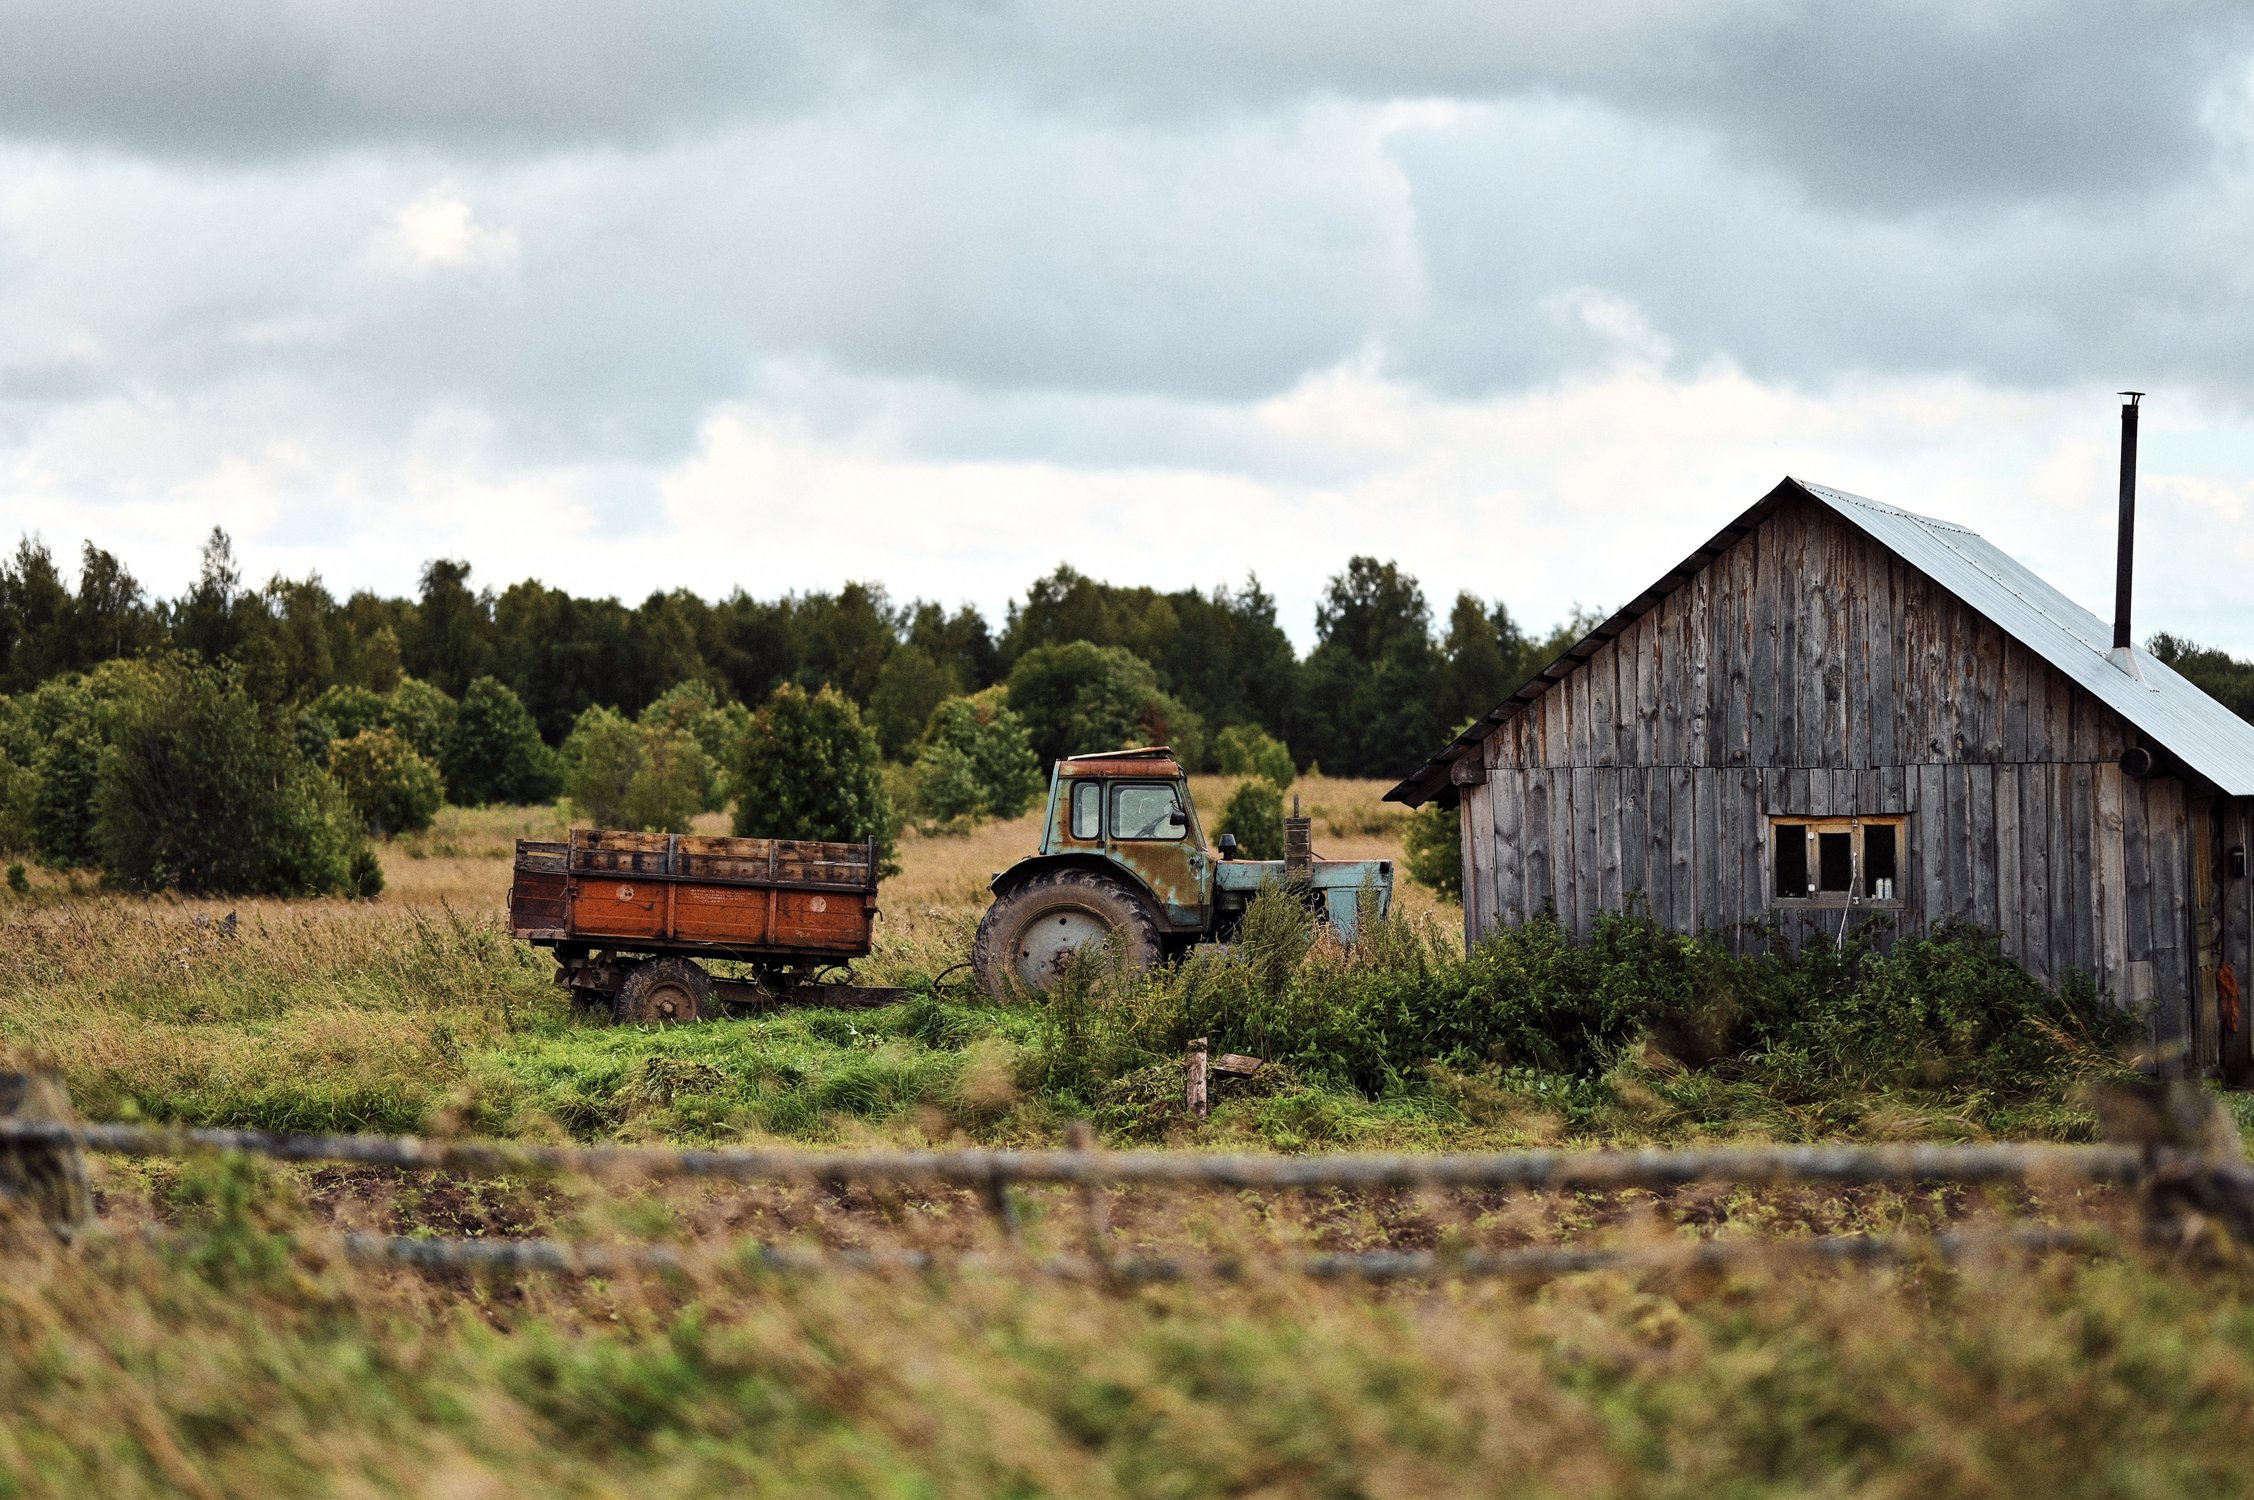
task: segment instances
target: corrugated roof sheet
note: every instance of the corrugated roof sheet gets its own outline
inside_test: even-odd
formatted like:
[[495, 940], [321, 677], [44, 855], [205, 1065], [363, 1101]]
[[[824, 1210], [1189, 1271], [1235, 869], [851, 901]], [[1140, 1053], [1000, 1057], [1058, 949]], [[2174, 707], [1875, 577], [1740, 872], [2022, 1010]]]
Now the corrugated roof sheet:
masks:
[[2126, 719], [2157, 746], [2231, 796], [2254, 795], [2254, 728], [2144, 649], [2131, 648], [2141, 681], [2111, 659], [2111, 627], [1976, 533], [1955, 523], [1919, 515], [1823, 485], [1789, 478], [1676, 569], [1547, 667], [1510, 699], [1387, 794], [1389, 799], [1420, 804], [1450, 785], [1449, 767], [1497, 725], [1508, 719], [1761, 521], [1785, 499], [1798, 493], [1824, 505], [1956, 595]]

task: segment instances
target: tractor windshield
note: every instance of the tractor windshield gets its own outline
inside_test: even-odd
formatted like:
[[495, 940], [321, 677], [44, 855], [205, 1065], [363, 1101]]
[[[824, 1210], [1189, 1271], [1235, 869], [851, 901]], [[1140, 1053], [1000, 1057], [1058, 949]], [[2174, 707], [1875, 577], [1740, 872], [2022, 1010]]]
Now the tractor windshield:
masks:
[[1181, 805], [1173, 786], [1164, 784], [1122, 784], [1114, 787], [1112, 794], [1112, 832], [1114, 838], [1125, 840], [1182, 840], [1186, 835], [1187, 817], [1180, 817]]

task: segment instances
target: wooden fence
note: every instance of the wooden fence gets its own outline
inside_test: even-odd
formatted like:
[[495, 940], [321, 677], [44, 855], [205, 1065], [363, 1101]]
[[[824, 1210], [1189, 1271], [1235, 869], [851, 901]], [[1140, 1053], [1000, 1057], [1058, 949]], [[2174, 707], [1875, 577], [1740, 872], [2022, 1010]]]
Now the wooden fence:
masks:
[[[628, 1267], [664, 1271], [721, 1262], [780, 1271], [837, 1270], [928, 1271], [1002, 1264], [1056, 1275], [1142, 1282], [1275, 1271], [1329, 1278], [1393, 1279], [1438, 1276], [1540, 1276], [1607, 1266], [1697, 1267], [1746, 1258], [1860, 1261], [2104, 1247], [2111, 1239], [2100, 1230], [2026, 1226], [2002, 1232], [1705, 1240], [1641, 1247], [1349, 1252], [1190, 1259], [1116, 1254], [1110, 1234], [1107, 1189], [1158, 1186], [1246, 1190], [1661, 1189], [1699, 1183], [1847, 1185], [2109, 1185], [2123, 1190], [2149, 1230], [2178, 1235], [2207, 1225], [2254, 1244], [2254, 1172], [2208, 1100], [2182, 1084], [2153, 1118], [2192, 1118], [2194, 1125], [2139, 1142], [2083, 1146], [2025, 1144], [1752, 1146], [1621, 1151], [1544, 1150], [1475, 1154], [1349, 1154], [1306, 1156], [1098, 1150], [1088, 1126], [1076, 1125], [1064, 1151], [719, 1149], [555, 1146], [490, 1140], [315, 1134], [74, 1121], [59, 1085], [36, 1075], [0, 1074], [0, 1198], [20, 1199], [65, 1234], [81, 1234], [93, 1223], [83, 1152], [143, 1156], [237, 1151], [287, 1161], [378, 1165], [408, 1170], [582, 1178], [601, 1184], [687, 1178], [814, 1184], [928, 1185], [975, 1190], [1000, 1228], [1006, 1250], [941, 1257], [917, 1250], [816, 1251], [751, 1243], [716, 1252], [536, 1240], [455, 1240], [348, 1234], [341, 1243], [349, 1256], [429, 1267], [606, 1274]], [[1076, 1188], [1084, 1219], [1080, 1253], [1034, 1257], [1022, 1252], [1013, 1188], [1044, 1183]]]

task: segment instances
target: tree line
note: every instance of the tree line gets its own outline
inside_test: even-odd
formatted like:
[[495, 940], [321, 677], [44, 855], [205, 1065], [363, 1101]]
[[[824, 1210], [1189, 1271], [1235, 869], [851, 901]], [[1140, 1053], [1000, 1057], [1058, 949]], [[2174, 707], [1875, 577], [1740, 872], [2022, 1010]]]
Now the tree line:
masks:
[[340, 685], [385, 694], [410, 677], [459, 700], [481, 678], [507, 685], [548, 745], [559, 748], [591, 707], [635, 717], [682, 683], [704, 683], [720, 701], [760, 705], [784, 684], [833, 689], [855, 705], [890, 759], [910, 758], [940, 703], [1006, 684], [1045, 761], [1074, 745], [1097, 720], [1126, 720], [1210, 768], [1222, 729], [1253, 725], [1290, 747], [1297, 765], [1343, 776], [1404, 775], [1464, 723], [1491, 708], [1593, 621], [1584, 613], [1541, 635], [1526, 632], [1503, 604], [1460, 593], [1440, 619], [1415, 578], [1391, 563], [1357, 556], [1328, 584], [1317, 607], [1315, 647], [1302, 660], [1277, 622], [1275, 601], [1252, 576], [1237, 588], [1163, 590], [1103, 583], [1062, 564], [1012, 603], [998, 631], [975, 607], [895, 600], [876, 582], [760, 600], [740, 590], [715, 602], [685, 590], [653, 593], [637, 605], [575, 595], [529, 579], [498, 590], [479, 586], [466, 562], [431, 561], [415, 596], [333, 595], [317, 576], [246, 584], [224, 531], [206, 541], [197, 581], [177, 599], [153, 597], [109, 551], [84, 544], [74, 586], [44, 543], [26, 537], [0, 568], [0, 692], [22, 694], [55, 677], [171, 648], [238, 665], [245, 691], [263, 704], [303, 704]]

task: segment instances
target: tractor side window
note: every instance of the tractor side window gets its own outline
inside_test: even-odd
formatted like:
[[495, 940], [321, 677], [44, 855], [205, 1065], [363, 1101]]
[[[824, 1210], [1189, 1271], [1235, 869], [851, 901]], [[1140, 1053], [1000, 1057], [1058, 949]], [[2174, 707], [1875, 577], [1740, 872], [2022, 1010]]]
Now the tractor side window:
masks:
[[1180, 840], [1186, 836], [1186, 817], [1177, 821], [1181, 806], [1171, 785], [1119, 785], [1113, 789], [1112, 830], [1114, 839], [1151, 840]]
[[1071, 832], [1073, 839], [1094, 841], [1100, 836], [1101, 786], [1093, 781], [1082, 781], [1074, 784], [1072, 791], [1071, 814]]

